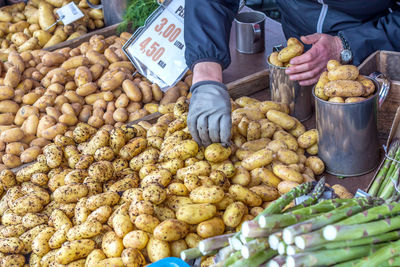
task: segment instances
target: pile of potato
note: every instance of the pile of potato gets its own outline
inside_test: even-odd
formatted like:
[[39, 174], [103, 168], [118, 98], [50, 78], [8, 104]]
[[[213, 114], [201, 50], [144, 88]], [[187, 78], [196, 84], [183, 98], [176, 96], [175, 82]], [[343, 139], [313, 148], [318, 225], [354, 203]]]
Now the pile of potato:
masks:
[[130, 38], [131, 34], [126, 32], [119, 36], [105, 37], [96, 35], [76, 48], [63, 48], [53, 52], [38, 50], [19, 53], [11, 52], [8, 57], [8, 61], [0, 64], [0, 165], [0, 169], [17, 167], [23, 163], [31, 162], [41, 153], [41, 149], [58, 135], [73, 129], [78, 122], [84, 122], [98, 129], [102, 127], [110, 129], [114, 126], [120, 126], [124, 123], [138, 119], [156, 111], [165, 109], [167, 104], [174, 102], [182, 95], [187, 95], [191, 84], [191, 75], [187, 76], [174, 87], [169, 89], [165, 95], [156, 84], [152, 84], [139, 74], [132, 76], [135, 69], [122, 50], [123, 44]]
[[226, 148], [219, 144], [212, 144], [204, 149], [192, 140], [186, 124], [188, 105], [184, 95], [173, 105], [166, 106], [161, 117], [153, 124], [143, 121], [138, 124], [98, 130], [86, 123], [79, 123], [74, 130], [56, 136], [54, 142], [46, 145], [36, 162], [14, 173], [4, 169], [0, 174], [0, 266], [23, 266], [26, 262], [33, 266], [140, 266], [170, 256], [178, 257], [182, 250], [195, 247], [204, 238], [237, 231], [244, 221], [252, 219], [269, 204], [291, 188], [305, 181], [311, 181], [324, 170], [324, 163], [316, 156], [306, 157], [304, 149], [308, 148], [314, 154], [318, 136], [314, 130], [307, 131], [300, 122], [286, 114], [288, 106], [269, 101], [261, 102], [244, 96], [232, 103], [233, 134], [231, 146]]
[[[56, 11], [63, 6], [73, 1], [73, 0], [31, 0], [26, 4], [23, 2], [0, 8], [0, 41], [1, 45], [0, 52], [0, 59], [4, 61], [7, 60], [8, 54], [13, 51], [21, 52], [50, 47], [64, 41], [73, 39], [85, 34], [89, 31], [104, 27], [103, 16], [102, 10], [94, 9], [89, 8], [85, 0], [74, 0], [78, 6], [85, 16], [79, 20], [67, 25], [65, 25], [60, 22], [48, 30], [51, 25], [57, 21]], [[101, 0], [96, 0], [91, 2], [99, 4]]]
[[271, 53], [269, 57], [269, 62], [273, 65], [280, 67], [284, 67], [285, 68], [290, 67], [290, 63], [289, 63], [291, 59], [302, 54], [304, 50], [304, 45], [297, 39], [293, 37], [292, 37], [287, 40], [287, 46], [280, 51]]
[[338, 103], [353, 103], [362, 101], [373, 95], [375, 92], [375, 86], [372, 81], [364, 76], [360, 75], [357, 67], [352, 65], [341, 65], [337, 60], [330, 60], [327, 64], [327, 71], [323, 72], [320, 77], [318, 82], [315, 87], [315, 94], [317, 97], [326, 101]]

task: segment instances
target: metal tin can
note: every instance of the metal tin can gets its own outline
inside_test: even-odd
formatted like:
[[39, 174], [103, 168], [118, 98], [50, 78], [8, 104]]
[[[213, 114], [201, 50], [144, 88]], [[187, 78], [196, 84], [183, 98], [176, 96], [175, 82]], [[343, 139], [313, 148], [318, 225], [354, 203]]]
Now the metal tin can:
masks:
[[316, 120], [316, 124], [319, 136], [318, 147], [318, 155], [324, 162], [326, 166], [326, 172], [339, 176], [357, 176], [365, 174], [375, 169], [379, 162], [379, 143], [377, 125], [378, 96], [380, 90], [380, 86], [375, 80], [371, 79], [374, 83], [376, 88], [375, 94], [364, 101], [353, 103], [339, 103], [329, 102], [319, 98], [312, 92], [315, 99]]
[[272, 100], [278, 102], [282, 102], [288, 104], [290, 109], [290, 115], [296, 117], [300, 121], [305, 121], [312, 116], [312, 98], [311, 93], [313, 86], [300, 86], [298, 82], [290, 80], [288, 75], [285, 73], [286, 67], [279, 67], [274, 65], [269, 62], [269, 55], [267, 61], [269, 68], [269, 86], [271, 90], [271, 96]]

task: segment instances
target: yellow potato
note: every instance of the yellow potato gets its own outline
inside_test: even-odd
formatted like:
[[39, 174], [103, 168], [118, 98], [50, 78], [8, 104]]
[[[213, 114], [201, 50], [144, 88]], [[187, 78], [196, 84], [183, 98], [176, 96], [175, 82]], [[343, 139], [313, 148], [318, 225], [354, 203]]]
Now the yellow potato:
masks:
[[204, 221], [198, 224], [196, 230], [198, 235], [203, 238], [206, 238], [223, 234], [225, 229], [224, 221], [221, 218], [215, 217], [214, 218]]
[[110, 231], [106, 233], [105, 233], [103, 237], [101, 247], [105, 255], [110, 258], [115, 257], [120, 257], [124, 248], [123, 243], [121, 238], [116, 235], [114, 231]]
[[193, 202], [194, 203], [216, 203], [222, 200], [224, 196], [224, 192], [222, 188], [218, 186], [201, 186], [192, 190], [190, 194], [190, 198]]
[[305, 165], [311, 169], [314, 173], [314, 174], [318, 175], [323, 173], [325, 169], [325, 166], [322, 160], [319, 158], [315, 156], [310, 156], [312, 157], [307, 158]]
[[359, 74], [358, 68], [356, 66], [350, 65], [341, 65], [329, 71], [328, 72], [328, 78], [330, 81], [341, 80], [356, 80]]
[[50, 239], [55, 232], [55, 229], [52, 227], [47, 227], [37, 235], [34, 239], [32, 243], [32, 252], [39, 256], [43, 256], [49, 252], [50, 248], [48, 243]]
[[251, 191], [247, 188], [240, 185], [233, 185], [229, 188], [229, 192], [236, 200], [244, 202], [246, 205], [251, 206], [257, 206], [261, 205], [262, 201], [260, 197], [258, 195]]
[[119, 194], [115, 192], [105, 192], [103, 193], [91, 196], [87, 199], [86, 203], [86, 207], [90, 210], [95, 210], [100, 207], [105, 205], [110, 206], [115, 205], [119, 200]]
[[342, 199], [350, 199], [354, 197], [344, 186], [337, 184], [336, 184], [332, 186], [332, 188], [337, 195]]
[[190, 224], [197, 224], [208, 219], [212, 218], [216, 213], [216, 208], [214, 205], [210, 204], [187, 204], [180, 206], [177, 211], [176, 214], [177, 219]]
[[88, 256], [91, 251], [95, 248], [95, 243], [93, 240], [87, 239], [83, 239], [81, 240], [69, 241], [65, 242], [57, 252], [55, 256], [55, 261], [60, 264], [66, 264], [71, 263], [71, 262]]
[[306, 149], [312, 146], [318, 142], [318, 132], [316, 129], [312, 129], [299, 136], [297, 142], [298, 140], [298, 145], [302, 148]]
[[280, 197], [277, 189], [274, 187], [269, 186], [265, 185], [259, 185], [257, 186], [251, 187], [250, 190], [257, 194], [257, 195], [261, 197], [264, 202], [267, 201], [267, 202], [272, 201]]
[[242, 161], [241, 165], [248, 170], [251, 170], [265, 166], [271, 163], [273, 159], [273, 151], [267, 148], [266, 149], [262, 149], [254, 153], [247, 157]]
[[331, 97], [357, 97], [362, 96], [365, 92], [363, 86], [360, 82], [351, 80], [334, 80], [336, 81], [331, 81], [327, 83], [324, 87], [324, 92], [326, 96]]
[[103, 260], [107, 258], [106, 257], [104, 253], [101, 249], [95, 249], [87, 256], [86, 261], [86, 266], [94, 266]]
[[185, 242], [186, 242], [189, 248], [191, 248], [198, 247], [198, 243], [203, 239], [200, 236], [194, 233], [189, 233], [185, 238]]
[[0, 252], [3, 253], [18, 253], [22, 251], [24, 244], [18, 237], [11, 237], [7, 238], [0, 238]]
[[153, 233], [153, 232], [156, 227], [160, 222], [158, 219], [151, 215], [147, 214], [140, 214], [140, 215], [136, 217], [135, 222], [134, 222], [136, 227], [141, 230], [145, 231], [149, 233]]
[[170, 256], [171, 255], [170, 248], [168, 242], [160, 240], [154, 238], [150, 238], [146, 247], [148, 256], [151, 262], [155, 262], [159, 260]]
[[159, 169], [152, 172], [148, 175], [143, 178], [141, 182], [141, 186], [144, 187], [149, 185], [152, 183], [157, 183], [162, 186], [166, 187], [170, 182], [172, 178], [172, 174], [167, 170], [163, 169]]
[[345, 103], [354, 103], [363, 101], [367, 98], [361, 97], [348, 97], [347, 99], [346, 97]]
[[361, 82], [362, 86], [363, 85], [365, 92], [363, 95], [365, 97], [367, 97], [371, 95], [375, 92], [375, 84], [369, 79], [361, 75], [359, 75], [356, 80], [360, 82]]
[[142, 266], [146, 264], [146, 261], [142, 253], [137, 249], [131, 248], [127, 248], [122, 252], [121, 256], [124, 266], [131, 267], [138, 267]]
[[149, 239], [149, 235], [145, 232], [141, 230], [134, 230], [125, 235], [123, 239], [123, 243], [124, 247], [129, 248], [133, 248], [141, 250], [141, 249], [145, 248]]
[[[234, 202], [227, 206], [222, 218], [225, 225], [231, 227], [235, 227], [239, 225], [241, 221], [243, 216], [247, 213], [247, 208], [242, 202], [238, 201], [239, 202]], [[203, 237], [203, 236], [199, 234], [199, 235]]]
[[153, 233], [154, 237], [160, 240], [166, 241], [168, 242], [172, 241], [176, 241], [185, 237], [188, 232], [189, 228], [187, 224], [186, 223], [179, 220], [173, 219], [168, 219], [170, 220], [166, 220], [161, 223], [155, 228]]
[[278, 185], [278, 190], [281, 195], [283, 195], [287, 193], [292, 189], [301, 184], [292, 181], [288, 181], [287, 180], [280, 182]]
[[315, 95], [320, 98], [326, 101], [329, 97], [325, 95], [324, 90], [324, 85], [330, 81], [328, 77], [328, 72], [326, 71], [324, 71], [321, 75], [315, 87]]
[[273, 169], [273, 173], [277, 176], [283, 180], [294, 181], [292, 182], [301, 183], [303, 180], [303, 178], [301, 174], [295, 170], [294, 170], [289, 167], [282, 164], [274, 164]]
[[341, 97], [332, 97], [327, 101], [331, 102], [338, 103], [345, 103], [344, 99]]
[[304, 46], [303, 45], [300, 41], [295, 38], [292, 37], [288, 39], [287, 43], [287, 47], [283, 48], [279, 53], [277, 59], [282, 62], [288, 62], [293, 58], [302, 54], [304, 50]]
[[337, 60], [329, 60], [327, 64], [327, 69], [328, 71], [332, 71], [338, 67], [338, 66], [342, 66], [341, 65]]
[[316, 143], [310, 147], [306, 149], [307, 153], [311, 155], [317, 155], [318, 153], [318, 144]]
[[119, 152], [120, 156], [124, 159], [130, 160], [135, 156], [139, 154], [146, 148], [147, 142], [145, 138], [139, 137], [137, 137], [131, 140], [131, 141], [121, 148]]
[[44, 1], [41, 1], [39, 4], [38, 12], [39, 12], [38, 16], [39, 22], [39, 24], [42, 30], [46, 30], [52, 33], [54, 32], [55, 28], [55, 26], [54, 26], [49, 29], [48, 29], [51, 25], [55, 23], [56, 21], [55, 17], [53, 13], [53, 7], [48, 3]]
[[274, 65], [279, 67], [283, 67], [283, 63], [278, 59], [278, 52], [275, 52], [271, 53], [269, 58], [269, 62]]
[[289, 130], [293, 128], [296, 124], [296, 122], [292, 117], [285, 113], [278, 111], [275, 110], [271, 110], [267, 112], [267, 118], [271, 121], [280, 126], [286, 130]]

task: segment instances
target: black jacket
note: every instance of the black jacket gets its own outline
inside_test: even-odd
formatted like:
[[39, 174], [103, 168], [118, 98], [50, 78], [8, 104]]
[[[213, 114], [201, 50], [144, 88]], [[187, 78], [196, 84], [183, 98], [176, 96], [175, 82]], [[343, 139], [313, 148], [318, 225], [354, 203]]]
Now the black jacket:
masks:
[[[353, 63], [358, 66], [368, 55], [377, 50], [400, 51], [400, 6], [394, 0], [276, 0], [282, 15], [282, 26], [286, 38], [312, 34], [317, 32], [335, 35], [341, 31], [349, 44], [354, 56]], [[185, 0], [185, 27], [184, 34], [186, 46], [185, 56], [187, 64], [191, 69], [197, 62], [211, 61], [220, 63], [224, 69], [230, 65], [229, 38], [232, 22], [238, 9], [239, 0]]]

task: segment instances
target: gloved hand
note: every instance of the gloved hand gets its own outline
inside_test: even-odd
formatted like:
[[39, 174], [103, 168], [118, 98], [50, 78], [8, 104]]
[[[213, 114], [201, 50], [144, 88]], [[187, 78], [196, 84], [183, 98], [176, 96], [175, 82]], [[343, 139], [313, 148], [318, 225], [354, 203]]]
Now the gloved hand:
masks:
[[229, 146], [231, 134], [231, 106], [230, 97], [224, 84], [213, 81], [202, 81], [194, 84], [190, 90], [192, 94], [190, 101], [187, 123], [191, 134], [195, 141], [200, 145], [207, 146], [213, 143], [221, 143], [226, 146]]

